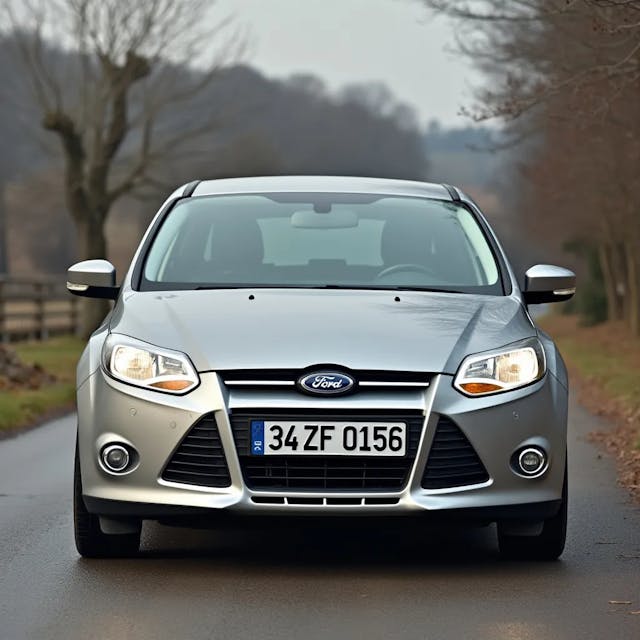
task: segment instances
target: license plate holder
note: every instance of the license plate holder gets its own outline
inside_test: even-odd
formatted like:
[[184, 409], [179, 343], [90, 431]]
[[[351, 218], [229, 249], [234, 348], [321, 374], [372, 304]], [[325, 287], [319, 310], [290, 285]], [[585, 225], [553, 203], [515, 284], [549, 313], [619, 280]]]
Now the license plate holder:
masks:
[[405, 457], [407, 449], [407, 424], [403, 422], [372, 421], [298, 420], [252, 420], [250, 426], [251, 435], [250, 448], [251, 455], [260, 456], [276, 455], [283, 456], [332, 456]]

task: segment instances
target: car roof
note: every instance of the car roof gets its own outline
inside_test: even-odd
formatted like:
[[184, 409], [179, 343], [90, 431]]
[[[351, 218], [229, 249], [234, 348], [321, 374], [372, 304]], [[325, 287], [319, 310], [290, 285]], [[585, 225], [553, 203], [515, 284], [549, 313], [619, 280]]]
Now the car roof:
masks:
[[292, 192], [311, 193], [316, 192], [339, 193], [356, 193], [415, 196], [451, 201], [456, 193], [452, 188], [441, 184], [404, 180], [362, 177], [293, 175], [295, 176], [278, 176], [231, 178], [198, 181], [189, 195], [196, 196], [245, 193], [281, 193]]

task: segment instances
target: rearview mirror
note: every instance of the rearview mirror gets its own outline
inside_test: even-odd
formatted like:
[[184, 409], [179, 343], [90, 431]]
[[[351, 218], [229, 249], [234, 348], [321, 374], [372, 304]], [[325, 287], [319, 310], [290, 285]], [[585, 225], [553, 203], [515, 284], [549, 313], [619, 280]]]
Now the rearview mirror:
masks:
[[309, 210], [302, 210], [294, 212], [291, 218], [291, 224], [294, 228], [311, 229], [333, 229], [354, 228], [358, 226], [359, 218], [355, 212], [348, 210], [335, 210], [328, 212], [319, 213]]
[[532, 304], [558, 302], [568, 300], [574, 295], [576, 287], [576, 275], [571, 271], [559, 266], [539, 264], [528, 269], [525, 275], [524, 299], [527, 304]]
[[114, 300], [118, 297], [119, 289], [116, 285], [116, 271], [114, 266], [109, 262], [105, 260], [87, 260], [75, 264], [68, 269], [67, 274], [67, 288], [70, 293], [79, 296]]

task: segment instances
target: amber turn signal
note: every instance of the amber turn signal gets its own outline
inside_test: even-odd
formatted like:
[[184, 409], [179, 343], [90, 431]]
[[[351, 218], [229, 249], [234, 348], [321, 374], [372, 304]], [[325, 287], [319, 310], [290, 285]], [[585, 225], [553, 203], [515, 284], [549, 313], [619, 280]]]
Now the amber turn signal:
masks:
[[184, 390], [193, 385], [193, 382], [188, 380], [169, 380], [165, 381], [158, 381], [149, 385], [158, 389], [170, 391], [180, 391]]
[[465, 391], [470, 394], [482, 394], [497, 391], [502, 389], [502, 387], [498, 385], [489, 383], [469, 382], [467, 383], [461, 383], [460, 386]]

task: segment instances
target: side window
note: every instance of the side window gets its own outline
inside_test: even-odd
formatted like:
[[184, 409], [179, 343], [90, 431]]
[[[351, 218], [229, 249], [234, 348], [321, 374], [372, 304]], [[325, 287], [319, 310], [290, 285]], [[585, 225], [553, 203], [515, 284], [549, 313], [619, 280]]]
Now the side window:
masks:
[[206, 240], [204, 247], [204, 260], [207, 262], [211, 262], [213, 255], [213, 237], [215, 230], [216, 225], [212, 222], [209, 226], [207, 233]]
[[468, 240], [474, 254], [474, 263], [480, 266], [483, 272], [482, 277], [482, 283], [489, 284], [495, 284], [498, 280], [498, 272], [496, 262], [489, 246], [480, 228], [470, 212], [465, 209], [458, 209], [458, 218]]
[[187, 216], [187, 207], [177, 205], [164, 222], [159, 232], [154, 241], [153, 248], [148, 257], [145, 267], [145, 277], [153, 281], [162, 280], [170, 257], [174, 253], [177, 240]]
[[148, 258], [145, 268], [145, 276], [148, 280], [157, 281], [189, 282], [198, 281], [208, 276], [207, 264], [210, 259], [213, 229], [213, 223], [206, 211], [193, 213], [185, 204], [179, 204], [169, 215], [155, 239], [153, 249]]

